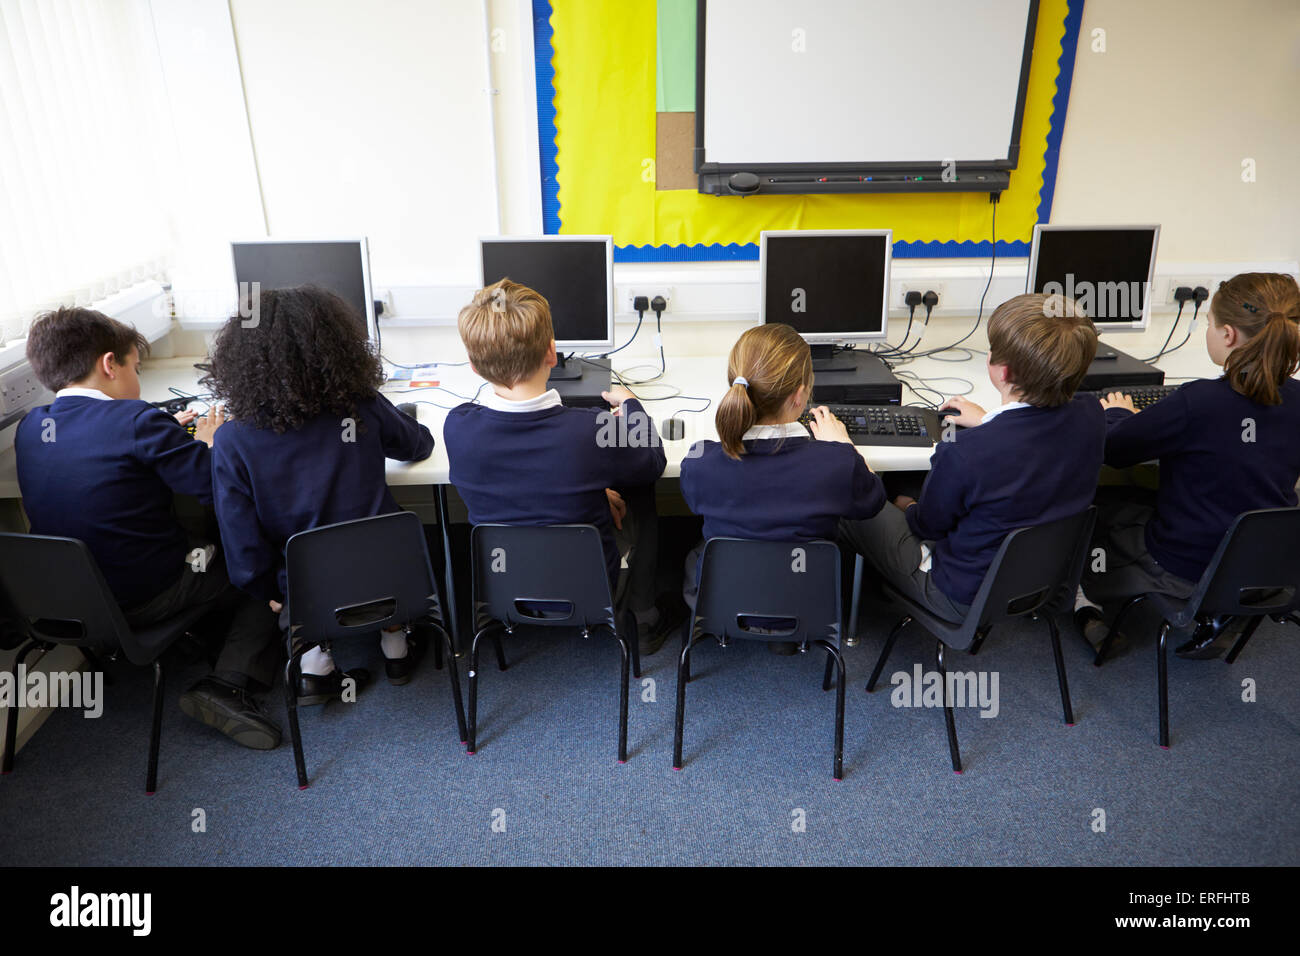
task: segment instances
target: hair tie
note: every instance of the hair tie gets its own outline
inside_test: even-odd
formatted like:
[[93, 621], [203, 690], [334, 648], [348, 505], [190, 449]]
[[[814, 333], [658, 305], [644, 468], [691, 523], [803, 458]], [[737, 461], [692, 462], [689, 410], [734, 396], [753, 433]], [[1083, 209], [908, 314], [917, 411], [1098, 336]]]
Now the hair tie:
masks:
[[748, 390], [749, 384], [748, 380], [742, 376], [736, 376], [733, 381], [732, 385], [741, 385]]
[[1276, 319], [1287, 320], [1287, 316], [1281, 311], [1271, 311], [1266, 320], [1267, 322], [1271, 322]]

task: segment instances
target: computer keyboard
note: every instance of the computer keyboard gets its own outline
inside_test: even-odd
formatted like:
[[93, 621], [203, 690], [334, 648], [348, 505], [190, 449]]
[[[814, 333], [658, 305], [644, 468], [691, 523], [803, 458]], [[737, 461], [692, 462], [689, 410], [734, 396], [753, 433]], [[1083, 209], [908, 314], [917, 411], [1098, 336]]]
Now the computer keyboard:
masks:
[[1117, 392], [1128, 395], [1132, 400], [1136, 408], [1140, 411], [1159, 401], [1176, 390], [1177, 386], [1162, 385], [1158, 386], [1119, 386], [1101, 391], [1091, 391], [1083, 393], [1101, 399], [1113, 392]]
[[[929, 447], [934, 445], [940, 434], [937, 412], [930, 409], [906, 406], [884, 405], [828, 405], [829, 411], [844, 423], [854, 444], [905, 447]], [[812, 417], [807, 409], [798, 421], [807, 426]]]

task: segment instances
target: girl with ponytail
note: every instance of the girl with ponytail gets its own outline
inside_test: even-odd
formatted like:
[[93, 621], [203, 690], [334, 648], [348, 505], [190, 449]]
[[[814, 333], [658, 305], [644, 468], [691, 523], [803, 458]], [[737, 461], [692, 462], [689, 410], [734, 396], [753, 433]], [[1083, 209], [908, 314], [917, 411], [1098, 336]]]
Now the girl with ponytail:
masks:
[[[1105, 572], [1089, 571], [1083, 588], [1089, 600], [1101, 605], [1101, 616], [1108, 617], [1127, 599], [1139, 593], [1156, 592], [1183, 598], [1189, 596], [1235, 516], [1249, 510], [1296, 506], [1296, 484], [1300, 476], [1300, 383], [1292, 378], [1300, 366], [1300, 288], [1292, 275], [1247, 272], [1222, 283], [1210, 302], [1205, 344], [1211, 360], [1225, 370], [1219, 379], [1190, 381], [1159, 402], [1138, 413], [1127, 396], [1113, 394], [1104, 400], [1108, 427], [1105, 462], [1120, 469], [1158, 458], [1161, 480], [1154, 507], [1129, 502], [1104, 507], [1098, 521], [1099, 542], [1107, 557]], [[1218, 627], [1201, 630], [1177, 651], [1183, 657], [1218, 657], [1227, 641]]]
[[[850, 440], [845, 426], [824, 407], [813, 408], [808, 428], [798, 422], [812, 393], [813, 374], [810, 348], [788, 324], [764, 324], [745, 331], [730, 352], [727, 375], [729, 387], [717, 410], [715, 424], [720, 440], [696, 443], [681, 465], [681, 490], [688, 506], [704, 519], [704, 539], [723, 536], [798, 542], [836, 538], [840, 518], [868, 518], [877, 514], [886, 501], [884, 489]], [[703, 550], [703, 541], [687, 557], [684, 593], [688, 604], [694, 605], [698, 559]]]

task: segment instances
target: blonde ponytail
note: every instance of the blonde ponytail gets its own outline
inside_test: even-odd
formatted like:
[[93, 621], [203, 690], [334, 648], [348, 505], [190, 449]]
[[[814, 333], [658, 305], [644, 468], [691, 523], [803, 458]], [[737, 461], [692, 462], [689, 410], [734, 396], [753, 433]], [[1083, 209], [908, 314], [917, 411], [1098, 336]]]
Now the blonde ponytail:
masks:
[[730, 352], [728, 367], [729, 389], [720, 402], [715, 418], [715, 426], [725, 453], [736, 460], [744, 454], [743, 435], [761, 419], [771, 416], [781, 409], [800, 386], [805, 386], [811, 395], [813, 376], [810, 348], [789, 325], [773, 323], [755, 327], [744, 332]]

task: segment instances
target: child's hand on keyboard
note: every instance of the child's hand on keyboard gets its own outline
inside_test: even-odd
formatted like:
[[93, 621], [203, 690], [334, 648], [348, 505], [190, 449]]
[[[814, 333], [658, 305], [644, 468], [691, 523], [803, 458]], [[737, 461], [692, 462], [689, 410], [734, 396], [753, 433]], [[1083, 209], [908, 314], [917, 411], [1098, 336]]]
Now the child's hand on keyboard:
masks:
[[180, 425], [185, 426], [189, 425], [198, 416], [195, 411], [186, 409], [175, 413], [174, 417]]
[[941, 425], [950, 421], [961, 427], [974, 427], [980, 425], [986, 413], [985, 409], [973, 402], [959, 396], [950, 398], [939, 406], [939, 410], [948, 409], [955, 409], [959, 414], [941, 418]]
[[1103, 409], [1116, 408], [1122, 408], [1134, 413], [1139, 411], [1132, 399], [1129, 395], [1118, 392], [1112, 392], [1100, 399]]
[[204, 442], [211, 447], [216, 430], [225, 422], [224, 406], [217, 405], [207, 415], [197, 418], [194, 438]]
[[853, 444], [846, 427], [838, 418], [834, 416], [826, 406], [818, 406], [810, 409], [809, 429], [815, 439]]

